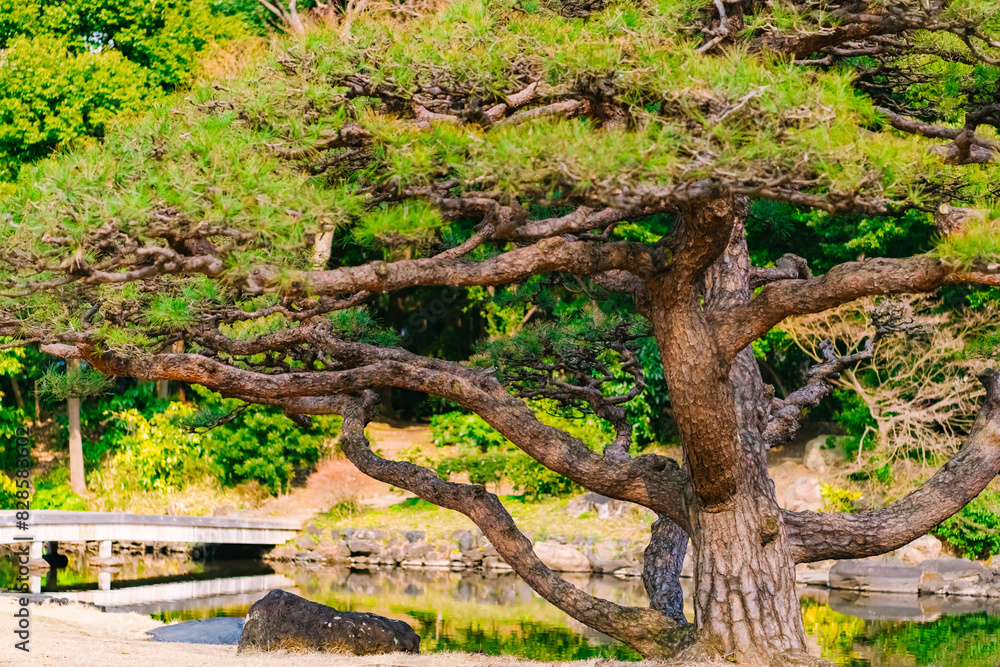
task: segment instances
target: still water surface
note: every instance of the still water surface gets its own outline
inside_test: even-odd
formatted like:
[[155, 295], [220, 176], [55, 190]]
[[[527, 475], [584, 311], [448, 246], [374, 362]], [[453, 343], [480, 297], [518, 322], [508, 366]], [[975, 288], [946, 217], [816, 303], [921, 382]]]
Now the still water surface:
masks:
[[[240, 616], [270, 588], [279, 587], [342, 610], [370, 611], [409, 622], [422, 638], [421, 652], [453, 650], [511, 654], [537, 660], [572, 660], [598, 656], [638, 660], [633, 651], [582, 625], [543, 601], [514, 575], [395, 569], [356, 571], [348, 569], [315, 569], [250, 562], [194, 563], [167, 559], [131, 561], [114, 574], [110, 591], [99, 591], [97, 571], [71, 558], [68, 568], [55, 571], [42, 580], [43, 591], [79, 596], [118, 611], [137, 611], [168, 622], [219, 616]], [[807, 635], [813, 652], [847, 667], [995, 667], [1000, 664], [1000, 601], [893, 596], [863, 597], [854, 594], [803, 587], [799, 590]], [[608, 576], [567, 576], [586, 592], [626, 605], [646, 605], [646, 597], [640, 580], [622, 580]], [[0, 580], [10, 581], [8, 573], [0, 571]]]

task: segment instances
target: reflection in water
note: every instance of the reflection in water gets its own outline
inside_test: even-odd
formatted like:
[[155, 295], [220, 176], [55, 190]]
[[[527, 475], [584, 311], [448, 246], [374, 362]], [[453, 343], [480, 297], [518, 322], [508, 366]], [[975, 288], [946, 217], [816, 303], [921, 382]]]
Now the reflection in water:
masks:
[[[282, 565], [272, 569], [258, 562], [193, 564], [175, 559], [135, 560], [114, 573], [110, 591], [97, 591], [99, 571], [71, 558], [69, 567], [42, 580], [45, 589], [64, 595], [112, 595], [112, 610], [145, 612], [165, 621], [245, 615], [249, 606], [275, 585], [339, 609], [372, 612], [409, 622], [420, 635], [422, 652], [453, 650], [511, 654], [539, 660], [570, 660], [598, 656], [637, 660], [636, 653], [574, 621], [537, 596], [514, 575], [399, 569], [353, 571], [347, 568], [313, 569]], [[846, 667], [995, 667], [1000, 664], [1000, 600], [863, 594], [801, 587], [803, 617], [811, 651]], [[567, 575], [568, 579], [591, 594], [625, 605], [645, 605], [647, 600], [640, 580]], [[14, 579], [14, 569], [0, 561], [0, 582], [9, 586]]]

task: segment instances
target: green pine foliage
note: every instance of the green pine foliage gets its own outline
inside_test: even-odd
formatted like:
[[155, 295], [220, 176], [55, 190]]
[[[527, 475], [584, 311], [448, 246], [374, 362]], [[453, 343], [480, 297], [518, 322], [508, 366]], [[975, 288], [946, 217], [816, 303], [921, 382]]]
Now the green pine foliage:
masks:
[[57, 401], [63, 401], [69, 398], [78, 398], [101, 395], [107, 392], [112, 384], [112, 380], [100, 372], [83, 365], [76, 369], [71, 369], [61, 372], [54, 365], [39, 381], [39, 390], [44, 394]]

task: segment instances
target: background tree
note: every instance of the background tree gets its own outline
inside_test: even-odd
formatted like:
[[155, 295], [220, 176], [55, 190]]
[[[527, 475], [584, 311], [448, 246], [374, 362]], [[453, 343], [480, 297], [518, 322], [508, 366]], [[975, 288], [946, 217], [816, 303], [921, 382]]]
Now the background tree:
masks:
[[[940, 217], [946, 237], [933, 253], [833, 263], [817, 278], [802, 257], [785, 254], [768, 266], [752, 263], [745, 229], [767, 200], [827, 238], [834, 213], [872, 230], [891, 229], [918, 247], [941, 203], [992, 206], [996, 156], [997, 14], [987, 2], [806, 6], [668, 2], [587, 4], [463, 0], [436, 7], [378, 7], [276, 42], [270, 53], [242, 61], [240, 75], [196, 87], [186, 99], [166, 98], [149, 114], [109, 133], [102, 145], [28, 167], [0, 208], [4, 290], [0, 331], [111, 375], [201, 384], [231, 398], [278, 407], [304, 428], [312, 415], [341, 414], [343, 452], [365, 474], [470, 516], [510, 565], [542, 596], [582, 622], [651, 655], [726, 656], [747, 664], [806, 661], [794, 563], [875, 555], [904, 545], [958, 511], [1000, 472], [998, 375], [982, 375], [987, 397], [961, 451], [919, 490], [885, 508], [851, 514], [782, 511], [767, 473], [766, 450], [794, 436], [803, 412], [829, 395], [838, 374], [876, 354], [878, 342], [908, 329], [891, 304], [874, 311], [868, 342], [847, 356], [830, 347], [802, 385], [779, 399], [763, 380], [750, 346], [790, 316], [820, 312], [866, 297], [928, 292], [956, 284], [1000, 285], [993, 216], [949, 209]], [[543, 566], [496, 496], [480, 486], [444, 481], [428, 468], [376, 456], [363, 435], [382, 388], [404, 389], [444, 398], [474, 412], [538, 463], [584, 487], [657, 512], [643, 573], [652, 608], [626, 608], [586, 595]], [[474, 288], [540, 306], [528, 321], [481, 345], [468, 363], [399, 346], [400, 331], [381, 329], [362, 305], [399, 292], [445, 287]], [[656, 455], [632, 456], [633, 430], [627, 405], [646, 387], [639, 353], [650, 338], [656, 345], [684, 455], [680, 462]], [[615, 433], [600, 453], [535, 417], [533, 400], [605, 420]], [[694, 624], [683, 617], [678, 576], [689, 536], [695, 553]], [[315, 268], [315, 238], [332, 231], [335, 245], [324, 269]], [[584, 292], [588, 303], [573, 313], [560, 310], [560, 297]], [[181, 339], [189, 353], [168, 352]]]
[[[0, 51], [3, 65], [0, 69], [0, 181], [10, 179], [24, 162], [44, 157], [57, 148], [85, 138], [100, 138], [114, 116], [140, 110], [165, 93], [190, 83], [199, 57], [210, 44], [245, 34], [248, 30], [238, 15], [227, 15], [204, 0], [167, 0], [162, 2], [90, 0], [0, 0]], [[235, 14], [240, 7], [226, 8]]]

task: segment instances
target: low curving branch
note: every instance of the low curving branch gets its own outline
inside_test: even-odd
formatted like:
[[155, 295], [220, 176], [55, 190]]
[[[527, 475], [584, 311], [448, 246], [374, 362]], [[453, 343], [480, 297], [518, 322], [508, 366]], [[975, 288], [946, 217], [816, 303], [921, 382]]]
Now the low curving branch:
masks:
[[588, 595], [554, 573], [534, 553], [531, 542], [521, 532], [498, 498], [483, 487], [444, 481], [430, 470], [414, 464], [387, 460], [372, 453], [363, 430], [371, 415], [370, 408], [377, 398], [370, 390], [361, 399], [344, 399], [343, 422], [340, 444], [347, 458], [362, 472], [375, 479], [412, 492], [425, 500], [468, 516], [481, 530], [500, 555], [531, 588], [552, 604], [581, 622], [625, 643], [647, 657], [671, 657], [694, 641], [694, 627], [653, 609], [637, 607], [625, 607]]
[[426, 358], [398, 348], [384, 348], [321, 337], [313, 333], [312, 343], [323, 346], [325, 353], [353, 366], [344, 370], [269, 374], [246, 370], [197, 354], [158, 354], [137, 358], [125, 358], [99, 353], [88, 342], [65, 347], [65, 355], [76, 349], [89, 364], [106, 374], [152, 380], [172, 380], [200, 384], [228, 396], [258, 403], [279, 406], [292, 414], [328, 414], [337, 410], [339, 395], [360, 393], [369, 389], [398, 387], [449, 399], [482, 416], [489, 424], [537, 462], [588, 489], [613, 498], [638, 504], [668, 517], [686, 530], [689, 526], [685, 495], [689, 479], [674, 460], [656, 454], [622, 459], [599, 455], [560, 429], [541, 423], [524, 402], [510, 395], [494, 377], [453, 362]]
[[882, 509], [856, 513], [828, 513], [783, 511], [782, 515], [795, 562], [800, 563], [831, 559], [862, 558], [882, 554], [903, 546], [921, 536], [960, 510], [981, 492], [1000, 472], [1000, 373], [989, 371], [979, 377], [986, 390], [984, 404], [961, 450], [954, 456], [928, 481], [908, 496]]

